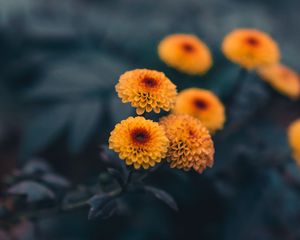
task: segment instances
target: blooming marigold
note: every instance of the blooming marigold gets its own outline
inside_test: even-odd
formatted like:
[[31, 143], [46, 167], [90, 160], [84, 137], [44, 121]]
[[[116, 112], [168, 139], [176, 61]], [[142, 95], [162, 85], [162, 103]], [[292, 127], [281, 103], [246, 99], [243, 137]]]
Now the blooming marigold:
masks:
[[247, 69], [251, 69], [267, 65], [273, 64], [278, 62], [280, 58], [280, 52], [276, 42], [267, 34], [263, 32], [253, 29], [237, 29], [228, 34], [225, 38], [222, 44], [222, 50], [226, 57], [230, 60], [238, 64]]
[[300, 97], [300, 79], [298, 75], [298, 74], [288, 67], [281, 64], [275, 64], [262, 68], [258, 69], [258, 73], [261, 78], [270, 84], [273, 88], [277, 90], [284, 95], [285, 95], [293, 99], [296, 99]]
[[146, 169], [153, 166], [167, 156], [166, 155], [169, 142], [162, 127], [157, 123], [151, 120], [147, 120], [143, 117], [130, 117], [116, 125], [114, 129], [111, 133], [109, 140], [109, 148], [119, 153], [119, 157], [126, 162], [127, 165], [133, 165], [136, 170], [142, 167]]
[[202, 89], [196, 88], [192, 88], [181, 91], [178, 95], [175, 106], [173, 110], [174, 113], [183, 114], [188, 114], [199, 119], [208, 129], [212, 133], [219, 129], [222, 129], [225, 121], [225, 113], [224, 107], [222, 103], [216, 95], [210, 91]]
[[300, 165], [300, 118], [292, 123], [291, 124], [288, 129], [288, 137], [289, 143], [293, 152], [293, 155], [298, 164]]
[[214, 160], [214, 147], [213, 142], [210, 135], [208, 131], [204, 125], [197, 119], [191, 116], [187, 115], [181, 115], [171, 114], [170, 116], [164, 117], [160, 120], [160, 124], [164, 127], [166, 134], [170, 142], [170, 144], [167, 155], [167, 160], [172, 168], [177, 168], [187, 170], [193, 169], [201, 174], [207, 166], [212, 167]]
[[174, 34], [168, 36], [161, 41], [158, 47], [158, 53], [162, 61], [163, 61], [168, 65], [182, 72], [193, 75], [201, 75], [205, 73], [209, 70], [212, 65], [212, 59], [211, 54], [207, 45], [194, 35], [186, 34]]
[[157, 113], [159, 113], [161, 109], [168, 111], [174, 106], [175, 100], [177, 94], [176, 87], [165, 75], [164, 73], [153, 70], [143, 69], [135, 69], [137, 70], [128, 71], [123, 74], [120, 78], [116, 88], [118, 95], [124, 103], [131, 102], [131, 105], [136, 108], [136, 112], [140, 115], [144, 113], [145, 111], [149, 112], [153, 110]]

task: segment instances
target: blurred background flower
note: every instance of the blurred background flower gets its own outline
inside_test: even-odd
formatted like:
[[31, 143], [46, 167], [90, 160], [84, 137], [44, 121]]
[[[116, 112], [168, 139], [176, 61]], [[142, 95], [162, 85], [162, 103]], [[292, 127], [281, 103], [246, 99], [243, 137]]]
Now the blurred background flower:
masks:
[[276, 42], [266, 33], [260, 31], [256, 29], [236, 29], [225, 36], [224, 40], [222, 44], [222, 50], [226, 57], [230, 60], [238, 64], [247, 69], [252, 69], [266, 66], [277, 63], [280, 59], [280, 52]]
[[206, 44], [194, 35], [184, 34], [173, 34], [166, 37], [159, 43], [158, 48], [158, 53], [162, 61], [163, 61], [168, 65], [178, 70], [188, 74], [195, 75], [203, 75], [208, 71], [212, 64], [212, 57], [209, 49]]

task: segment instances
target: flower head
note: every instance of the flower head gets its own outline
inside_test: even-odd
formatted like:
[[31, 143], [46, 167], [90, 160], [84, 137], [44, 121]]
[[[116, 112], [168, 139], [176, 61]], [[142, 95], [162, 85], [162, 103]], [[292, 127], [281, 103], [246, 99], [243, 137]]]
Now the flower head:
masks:
[[178, 95], [175, 106], [172, 112], [179, 114], [187, 114], [199, 119], [208, 130], [212, 133], [219, 129], [222, 129], [225, 121], [225, 113], [224, 107], [222, 103], [216, 95], [210, 91], [202, 89], [196, 88], [192, 88], [181, 91]]
[[177, 94], [176, 87], [165, 75], [164, 73], [153, 70], [143, 69], [135, 69], [137, 70], [128, 71], [123, 74], [120, 78], [116, 88], [118, 95], [124, 103], [131, 102], [131, 105], [136, 108], [136, 112], [140, 115], [144, 113], [145, 111], [149, 112], [153, 110], [157, 113], [159, 113], [161, 109], [168, 111], [174, 106], [175, 100]]
[[188, 115], [181, 115], [171, 114], [170, 116], [164, 117], [160, 120], [160, 124], [164, 127], [166, 134], [170, 142], [169, 149], [167, 155], [167, 160], [172, 168], [177, 168], [187, 170], [193, 169], [201, 174], [207, 166], [212, 167], [214, 160], [214, 147], [213, 142], [210, 135], [208, 131], [202, 124], [199, 120]]
[[193, 75], [201, 75], [207, 72], [212, 65], [212, 59], [211, 54], [208, 48], [204, 42], [194, 35], [184, 34], [174, 34], [168, 36], [161, 41], [158, 47], [158, 53], [162, 61], [164, 61], [168, 65], [182, 72]]
[[290, 125], [288, 129], [288, 138], [290, 146], [293, 152], [293, 156], [299, 165], [300, 165], [300, 119], [299, 119], [290, 124]]
[[237, 29], [228, 34], [225, 38], [222, 45], [222, 50], [226, 57], [230, 60], [238, 64], [247, 69], [251, 69], [267, 65], [273, 64], [278, 62], [280, 58], [280, 52], [278, 48], [277, 43], [267, 34], [263, 32], [253, 29]]
[[296, 99], [300, 97], [300, 79], [298, 75], [298, 74], [288, 67], [281, 64], [275, 64], [262, 68], [258, 69], [258, 73], [261, 78], [267, 82], [275, 89], [281, 93], [293, 99]]
[[167, 156], [166, 155], [169, 142], [166, 136], [162, 127], [157, 123], [151, 120], [147, 120], [143, 117], [130, 117], [125, 120], [121, 121], [121, 123], [117, 124], [114, 129], [111, 133], [109, 140], [109, 148], [119, 153], [119, 157], [126, 162], [127, 165], [132, 165], [138, 170], [141, 166], [145, 169], [153, 166]]

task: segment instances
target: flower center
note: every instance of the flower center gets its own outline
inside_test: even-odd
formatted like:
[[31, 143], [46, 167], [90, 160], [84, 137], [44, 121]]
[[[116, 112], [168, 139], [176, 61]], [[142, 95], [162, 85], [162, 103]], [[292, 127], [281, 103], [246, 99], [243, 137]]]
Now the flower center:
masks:
[[139, 144], [147, 142], [149, 139], [149, 133], [144, 129], [134, 129], [131, 134], [131, 136], [134, 142], [139, 143]]
[[188, 53], [194, 52], [195, 50], [194, 46], [192, 44], [188, 43], [183, 43], [182, 46], [183, 50]]
[[158, 83], [156, 82], [158, 81], [153, 78], [149, 77], [145, 77], [142, 81], [145, 86], [148, 87], [152, 88], [156, 86]]
[[190, 129], [189, 132], [189, 137], [194, 138], [196, 137], [196, 135], [194, 131]]
[[194, 104], [198, 109], [202, 110], [207, 108], [208, 106], [207, 102], [202, 99], [196, 99], [194, 100]]
[[252, 36], [251, 36], [247, 38], [246, 39], [246, 43], [247, 41], [248, 45], [254, 46], [258, 46], [259, 44], [259, 40], [256, 38]]

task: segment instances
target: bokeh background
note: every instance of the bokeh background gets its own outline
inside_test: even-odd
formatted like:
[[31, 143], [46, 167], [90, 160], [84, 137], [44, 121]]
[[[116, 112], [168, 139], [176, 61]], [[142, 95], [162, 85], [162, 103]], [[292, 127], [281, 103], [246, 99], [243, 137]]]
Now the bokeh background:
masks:
[[[254, 27], [270, 33], [280, 45], [283, 62], [298, 71], [300, 59], [299, 1], [260, 0], [159, 0], [0, 0], [0, 181], [33, 158], [43, 158], [60, 174], [73, 184], [87, 184], [94, 181], [102, 170], [99, 158], [99, 145], [106, 143], [110, 131], [117, 122], [135, 113], [130, 107], [121, 103], [113, 89], [121, 73], [134, 68], [150, 68], [165, 72], [177, 85], [179, 90], [188, 87], [201, 87], [211, 89], [225, 101], [236, 83], [238, 67], [227, 61], [220, 52], [220, 44], [225, 34], [237, 27]], [[300, 172], [292, 159], [286, 139], [286, 128], [290, 122], [300, 116], [300, 101], [292, 101], [278, 94], [260, 80], [254, 73], [250, 73], [242, 88], [235, 94], [233, 103], [226, 107], [230, 120], [226, 128], [214, 136], [216, 148], [216, 165], [201, 175], [167, 170], [153, 174], [147, 181], [168, 191], [177, 201], [180, 211], [175, 213], [162, 203], [152, 198], [134, 197], [127, 199], [123, 213], [106, 220], [87, 221], [87, 209], [40, 219], [38, 238], [31, 223], [26, 223], [16, 239], [54, 239], [58, 240], [101, 239], [135, 240], [172, 239], [216, 239], [220, 240], [275, 239], [300, 240]], [[165, 35], [178, 32], [192, 33], [197, 35], [207, 43], [213, 52], [215, 65], [205, 77], [189, 77], [165, 66], [158, 58], [156, 50], [158, 43]]]

